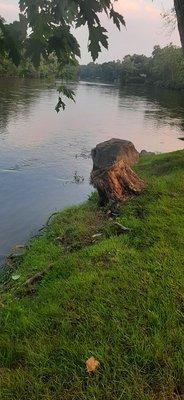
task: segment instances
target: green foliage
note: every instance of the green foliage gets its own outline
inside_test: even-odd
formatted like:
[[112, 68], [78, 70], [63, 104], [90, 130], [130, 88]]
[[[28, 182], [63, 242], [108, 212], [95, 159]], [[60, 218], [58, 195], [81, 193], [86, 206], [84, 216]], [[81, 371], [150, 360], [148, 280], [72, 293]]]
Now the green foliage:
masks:
[[86, 66], [80, 66], [79, 71], [79, 78], [82, 80], [100, 80], [104, 82], [115, 83], [119, 82], [122, 85], [135, 83], [145, 84], [145, 83], [162, 87], [177, 89], [184, 89], [184, 59], [181, 48], [170, 44], [163, 48], [157, 45], [153, 50], [152, 57], [147, 57], [144, 55], [135, 54], [131, 55], [126, 55], [123, 59], [123, 61], [112, 62], [100, 64], [91, 63]]
[[96, 60], [100, 51], [101, 47], [100, 46], [100, 42], [107, 50], [108, 48], [108, 38], [106, 34], [106, 29], [100, 26], [93, 26], [95, 27], [91, 28], [89, 36], [89, 44], [88, 48], [92, 56], [93, 60]]
[[93, 63], [90, 63], [86, 65], [79, 66], [78, 71], [78, 76], [80, 80], [94, 81], [97, 80], [104, 82], [112, 83], [116, 83], [120, 81], [122, 70], [122, 63], [119, 61], [116, 62], [115, 61], [111, 62], [107, 62], [102, 64]]
[[[69, 99], [72, 99], [70, 100], [75, 101], [75, 92], [72, 90], [63, 85], [61, 85], [58, 90], [59, 92], [60, 93], [61, 93], [66, 97]], [[59, 96], [59, 99], [55, 109], [58, 114], [59, 111], [61, 107], [64, 111], [65, 109], [65, 104], [62, 100], [61, 96]]]
[[[17, 67], [23, 59], [24, 65], [27, 59], [33, 63], [34, 68], [38, 69], [43, 59], [46, 63], [51, 56], [56, 57], [59, 65], [60, 73], [60, 77], [66, 80], [65, 73], [67, 69], [78, 65], [78, 59], [80, 56], [80, 46], [71, 29], [80, 27], [82, 25], [86, 25], [89, 33], [89, 38], [88, 49], [94, 61], [97, 59], [102, 47], [108, 48], [108, 35], [106, 30], [101, 24], [99, 15], [105, 12], [117, 27], [120, 31], [121, 25], [125, 25], [124, 18], [114, 10], [114, 4], [116, 0], [87, 0], [83, 1], [79, 0], [36, 0], [32, 1], [28, 0], [19, 0], [20, 10], [20, 22], [16, 21], [11, 24], [6, 25], [2, 17], [0, 20], [0, 55], [4, 57], [8, 56]], [[73, 94], [62, 86], [56, 110], [58, 112], [60, 108], [65, 108], [65, 104], [62, 98], [64, 96], [74, 100]], [[2, 74], [4, 70], [2, 67], [0, 71]]]
[[114, 23], [120, 31], [121, 27], [121, 25], [122, 25], [126, 26], [124, 18], [122, 15], [116, 12], [115, 11], [113, 8], [110, 11], [110, 18], [112, 18]]
[[[125, 24], [124, 18], [118, 13], [114, 11], [114, 6], [115, 0], [87, 0], [83, 1], [79, 0], [50, 0], [36, 0], [32, 1], [28, 0], [19, 0], [21, 12], [27, 20], [30, 33], [25, 41], [26, 53], [36, 67], [39, 66], [41, 58], [45, 59], [52, 54], [57, 57], [61, 68], [64, 68], [68, 65], [77, 65], [77, 58], [80, 57], [80, 47], [75, 37], [71, 31], [72, 27], [78, 28], [82, 25], [86, 25], [89, 32], [89, 42], [88, 49], [93, 59], [96, 60], [100, 52], [102, 47], [108, 48], [108, 37], [106, 29], [101, 24], [99, 15], [104, 12], [111, 18], [118, 29]], [[60, 96], [56, 110], [59, 111], [59, 107], [64, 108], [64, 103]], [[63, 91], [65, 97], [67, 92]]]
[[153, 50], [152, 57], [148, 57], [141, 55], [126, 56], [122, 63], [122, 72], [121, 79], [122, 83], [148, 83], [150, 84], [168, 88], [183, 89], [184, 87], [184, 60], [181, 48], [177, 48], [179, 47], [170, 44], [162, 49], [160, 46], [155, 46]]
[[[0, 400], [8, 400], [62, 400], [118, 400], [122, 399], [150, 400], [179, 399], [183, 397], [184, 389], [184, 337], [183, 333], [184, 247], [184, 216], [182, 212], [184, 199], [184, 151], [173, 153], [143, 157], [136, 167], [137, 172], [147, 181], [148, 186], [144, 193], [132, 199], [122, 207], [117, 221], [130, 228], [131, 232], [118, 236], [112, 225], [112, 220], [98, 208], [95, 195], [85, 204], [58, 213], [51, 221], [43, 236], [32, 241], [28, 244], [26, 252], [18, 266], [13, 268], [6, 277], [6, 285], [2, 286], [0, 306], [0, 363], [1, 367]], [[93, 355], [100, 363], [100, 369], [93, 375], [88, 375], [85, 369], [85, 361]], [[41, 271], [45, 271], [43, 278], [30, 287], [24, 284], [28, 278]], [[12, 275], [20, 276], [17, 281], [12, 280]]]
[[18, 66], [20, 62], [21, 58], [21, 54], [22, 44], [26, 37], [27, 31], [27, 23], [25, 17], [22, 15], [20, 15], [20, 21], [14, 21], [13, 23], [7, 24], [5, 22], [1, 16], [0, 19], [0, 54], [1, 58], [8, 56], [15, 65]]
[[184, 58], [181, 49], [171, 44], [163, 48], [158, 47], [160, 46], [155, 46], [152, 58], [150, 62], [149, 69], [149, 77], [150, 81], [155, 82], [159, 85], [166, 87], [172, 88], [176, 88], [180, 89], [184, 88]]
[[[21, 59], [20, 64], [17, 66], [13, 63], [7, 55], [1, 58], [0, 67], [0, 76], [8, 76], [26, 78], [61, 78], [59, 65], [55, 56], [50, 55], [47, 60], [41, 59], [39, 67], [35, 68], [32, 62], [28, 57], [22, 56]], [[67, 66], [65, 73], [69, 81], [73, 78], [74, 81], [76, 78], [76, 74], [75, 76], [73, 71], [69, 72]]]

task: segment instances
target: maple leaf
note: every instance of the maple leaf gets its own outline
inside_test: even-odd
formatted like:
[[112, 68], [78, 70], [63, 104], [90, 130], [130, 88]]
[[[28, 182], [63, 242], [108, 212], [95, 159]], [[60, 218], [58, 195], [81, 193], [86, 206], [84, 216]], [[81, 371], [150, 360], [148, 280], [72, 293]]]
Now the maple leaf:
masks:
[[58, 113], [62, 107], [63, 110], [65, 110], [66, 106], [64, 102], [62, 101], [61, 97], [59, 97], [58, 102], [55, 108], [56, 112]]
[[101, 44], [101, 45], [107, 49], [108, 49], [108, 37], [106, 34], [107, 30], [104, 28], [100, 26], [95, 26], [90, 29], [89, 38], [89, 42], [88, 49], [94, 61], [98, 58], [98, 56], [101, 51], [100, 42]]
[[126, 24], [123, 16], [117, 12], [112, 8], [110, 12], [110, 18], [113, 19], [113, 23], [116, 25], [119, 30], [121, 30], [121, 25], [126, 26]]

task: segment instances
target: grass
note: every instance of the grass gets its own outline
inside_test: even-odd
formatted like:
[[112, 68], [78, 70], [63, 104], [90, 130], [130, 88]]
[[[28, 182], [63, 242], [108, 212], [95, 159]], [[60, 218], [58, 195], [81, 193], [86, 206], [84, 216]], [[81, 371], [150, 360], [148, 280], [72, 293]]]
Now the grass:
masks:
[[[149, 188], [142, 194], [121, 207], [119, 216], [116, 220], [132, 230], [127, 233], [118, 236], [112, 222], [103, 211], [98, 209], [95, 194], [86, 204], [63, 211], [55, 216], [42, 236], [33, 240], [29, 243], [25, 254], [17, 265], [10, 268], [4, 277], [1, 293], [0, 312], [1, 323], [0, 328], [0, 399], [15, 400], [141, 400], [171, 400], [184, 398], [184, 253], [184, 150], [164, 155], [143, 157], [136, 169], [141, 176], [147, 180]], [[85, 362], [92, 355], [100, 362], [100, 367], [93, 376], [86, 373]], [[26, 280], [38, 272], [45, 272], [43, 278], [30, 287], [25, 284]], [[12, 268], [16, 268], [16, 274], [21, 275], [17, 281], [11, 280]], [[101, 236], [93, 236], [101, 232]]]

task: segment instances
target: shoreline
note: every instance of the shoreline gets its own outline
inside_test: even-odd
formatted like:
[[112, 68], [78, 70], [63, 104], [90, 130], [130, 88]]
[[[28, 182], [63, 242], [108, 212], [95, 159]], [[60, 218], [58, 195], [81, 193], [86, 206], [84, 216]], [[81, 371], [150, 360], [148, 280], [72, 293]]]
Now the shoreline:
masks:
[[184, 93], [184, 87], [181, 88], [177, 87], [167, 86], [163, 84], [164, 85], [160, 85], [158, 84], [153, 82], [135, 83], [128, 83], [120, 85], [120, 83], [116, 82], [105, 81], [101, 80], [80, 80], [79, 78], [79, 84], [80, 82], [93, 83], [107, 85], [113, 86], [119, 88], [119, 89], [134, 88], [144, 88], [161, 89], [171, 91], [175, 91], [179, 92]]
[[[26, 398], [29, 383], [29, 400], [41, 399], [89, 399], [93, 396], [96, 400], [107, 399], [118, 400], [123, 392], [126, 398], [138, 398], [142, 400], [171, 398], [177, 387], [184, 394], [184, 376], [182, 368], [183, 352], [182, 291], [184, 287], [183, 270], [184, 248], [183, 244], [184, 232], [184, 216], [182, 210], [184, 199], [184, 149], [172, 153], [144, 156], [135, 167], [136, 172], [148, 183], [146, 190], [120, 206], [118, 215], [111, 219], [107, 214], [107, 209], [99, 209], [97, 202], [97, 197], [94, 193], [87, 202], [64, 210], [55, 214], [42, 235], [28, 242], [25, 254], [7, 273], [5, 283], [1, 284], [0, 303], [1, 324], [0, 329], [1, 365], [1, 386], [2, 400]], [[90, 356], [97, 360], [99, 369], [89, 376], [85, 366]], [[117, 231], [118, 223], [127, 228], [124, 232]]]
[[[19, 259], [19, 254], [17, 254], [17, 249], [19, 253], [19, 247], [25, 249], [25, 252], [28, 244], [33, 240], [40, 237], [49, 226], [50, 223], [53, 218], [64, 211], [65, 210], [69, 208], [65, 206], [64, 208], [54, 212], [49, 215], [47, 220], [46, 223], [41, 226], [24, 244], [21, 243], [17, 244], [11, 248], [10, 252], [9, 252], [5, 255], [0, 257], [0, 274], [6, 267], [8, 260], [14, 259], [15, 258]], [[140, 160], [141, 158], [146, 156], [147, 157], [160, 155], [176, 153], [175, 152], [172, 151], [168, 153], [152, 152], [144, 150], [143, 149], [140, 153]], [[75, 205], [72, 206], [76, 207], [81, 205], [85, 203], [82, 200], [82, 202]], [[89, 196], [89, 197], [92, 196], [95, 191], [93, 190]], [[21, 250], [20, 258], [22, 257], [23, 253]], [[179, 138], [177, 139], [183, 140], [184, 140], [184, 139]], [[179, 150], [177, 151], [181, 151], [183, 150]]]
[[[121, 205], [115, 220], [129, 229], [124, 232], [118, 232], [105, 210], [99, 209], [95, 193], [86, 203], [63, 210], [55, 215], [42, 235], [38, 238], [32, 239], [27, 245], [26, 252], [7, 274], [5, 282], [1, 285], [0, 304], [1, 324], [0, 328], [1, 364], [1, 388], [2, 398], [18, 399], [27, 397], [27, 382], [29, 382], [29, 400], [41, 399], [88, 399], [95, 396], [96, 400], [104, 398], [118, 400], [123, 392], [127, 398], [141, 398], [141, 400], [170, 397], [177, 386], [183, 394], [183, 374], [181, 367], [183, 338], [181, 314], [182, 310], [181, 295], [184, 286], [182, 264], [183, 257], [184, 217], [181, 211], [184, 199], [183, 185], [184, 159], [184, 150], [175, 152], [142, 157], [135, 167], [136, 172], [148, 183], [147, 189], [140, 195]], [[99, 368], [92, 376], [87, 374], [85, 363], [91, 357], [98, 361]], [[137, 383], [137, 372], [140, 378]]]

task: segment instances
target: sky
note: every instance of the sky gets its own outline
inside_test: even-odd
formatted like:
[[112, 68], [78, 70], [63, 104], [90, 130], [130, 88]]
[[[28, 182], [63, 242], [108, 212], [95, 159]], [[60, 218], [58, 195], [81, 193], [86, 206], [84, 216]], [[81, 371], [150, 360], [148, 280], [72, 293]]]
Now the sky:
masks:
[[[109, 33], [109, 51], [103, 50], [97, 62], [102, 62], [120, 59], [120, 60], [127, 54], [132, 54], [136, 53], [141, 54], [150, 55], [154, 45], [158, 44], [164, 46], [172, 42], [178, 46], [180, 43], [177, 28], [173, 33], [169, 27], [165, 25], [161, 16], [162, 13], [172, 8], [173, 4], [173, 0], [117, 0], [116, 10], [121, 13], [122, 13], [126, 21], [126, 29], [122, 27], [121, 33], [116, 29], [112, 22], [108, 20], [106, 16], [102, 16], [102, 22]], [[0, 0], [0, 14], [9, 22], [18, 18], [18, 0]], [[88, 38], [86, 28], [78, 28], [75, 33], [78, 40], [81, 46], [81, 51], [82, 55], [81, 59], [81, 63], [87, 63], [91, 61], [90, 56], [87, 51], [87, 42]]]

